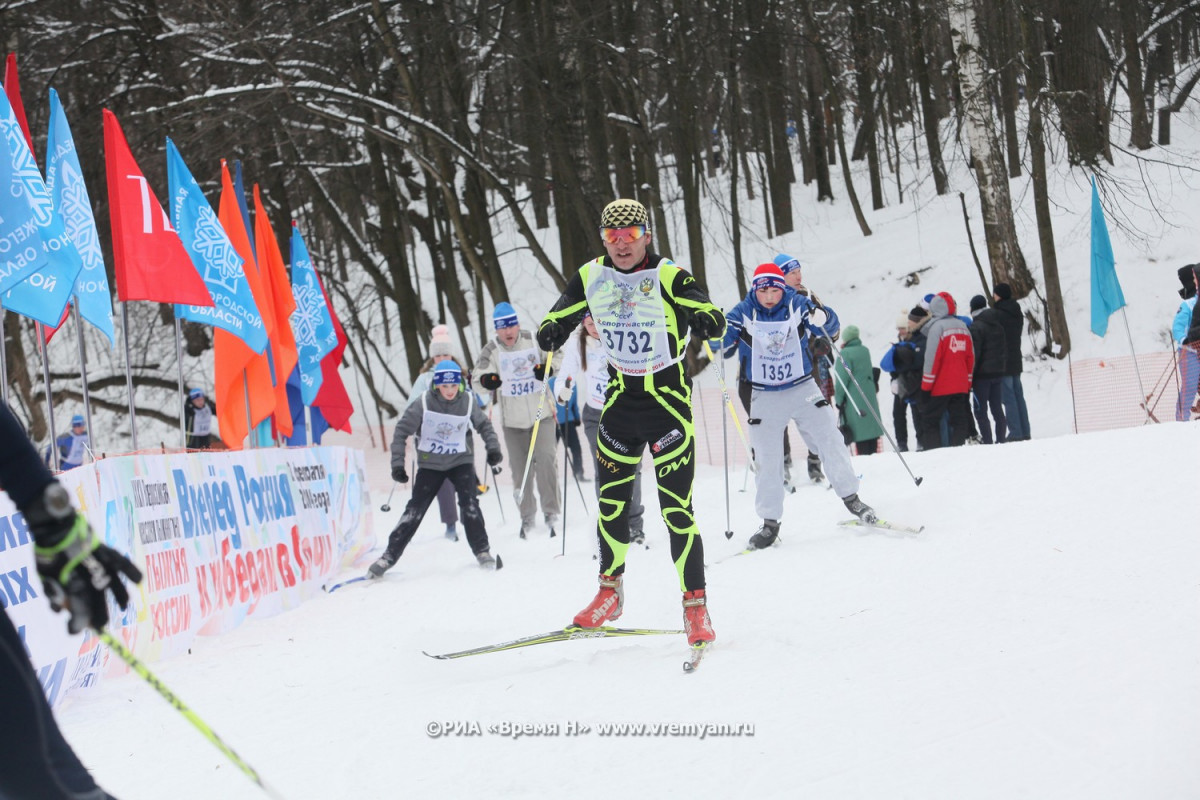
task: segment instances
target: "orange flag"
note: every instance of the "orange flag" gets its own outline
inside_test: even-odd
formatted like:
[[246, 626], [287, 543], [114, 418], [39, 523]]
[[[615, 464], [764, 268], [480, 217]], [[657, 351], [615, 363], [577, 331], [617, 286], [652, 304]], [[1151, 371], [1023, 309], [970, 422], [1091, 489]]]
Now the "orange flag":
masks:
[[[248, 434], [246, 400], [248, 394], [250, 425], [257, 425], [273, 413], [276, 400], [267, 353], [256, 354], [238, 337], [220, 328], [214, 328], [214, 395], [221, 438], [230, 450], [241, 449]], [[235, 250], [243, 260], [248, 284], [264, 322], [269, 338], [274, 336], [274, 318], [269, 296], [261, 279], [226, 163], [223, 159], [221, 165], [222, 190], [219, 203], [218, 217]]]
[[119, 301], [141, 300], [213, 307], [212, 297], [133, 156], [115, 115], [103, 109], [103, 130], [117, 295]]
[[[270, 333], [275, 382], [275, 405], [274, 420], [277, 431], [283, 436], [292, 436], [293, 428], [286, 388], [288, 377], [298, 364], [298, 353], [289, 318], [296, 307], [285, 265], [274, 233], [261, 200], [259, 186], [255, 184], [253, 190], [255, 210], [255, 239], [258, 263], [265, 292], [270, 298], [274, 330]], [[265, 318], [267, 312], [260, 306]]]

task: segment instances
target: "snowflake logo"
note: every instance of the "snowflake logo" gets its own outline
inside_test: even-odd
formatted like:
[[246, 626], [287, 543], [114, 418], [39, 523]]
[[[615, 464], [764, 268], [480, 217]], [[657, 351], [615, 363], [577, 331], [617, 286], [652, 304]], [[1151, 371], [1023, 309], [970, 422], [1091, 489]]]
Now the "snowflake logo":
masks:
[[201, 203], [195, 224], [193, 246], [205, 261], [206, 266], [204, 278], [205, 282], [222, 288], [232, 295], [237, 295], [242, 274], [242, 261], [230, 244], [221, 227], [218, 219], [207, 203]]
[[317, 348], [317, 329], [323, 321], [321, 310], [323, 298], [320, 292], [309, 282], [294, 287], [294, 294], [296, 305], [296, 309], [290, 317], [298, 346], [304, 347]]

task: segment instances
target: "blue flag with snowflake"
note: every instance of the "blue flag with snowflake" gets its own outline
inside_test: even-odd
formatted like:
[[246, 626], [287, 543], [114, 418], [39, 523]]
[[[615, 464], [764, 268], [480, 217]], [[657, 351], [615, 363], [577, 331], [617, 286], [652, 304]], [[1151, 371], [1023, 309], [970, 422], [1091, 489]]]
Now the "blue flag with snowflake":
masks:
[[58, 210], [84, 264], [74, 284], [74, 296], [81, 317], [104, 333], [112, 346], [114, 342], [111, 295], [98, 234], [72, 133], [56, 91], [50, 88], [50, 118], [48, 131], [46, 183], [54, 208]]
[[[5, 171], [9, 173], [9, 181], [1, 184], [9, 187], [0, 206], [0, 216], [6, 217], [15, 211], [14, 218], [32, 218], [32, 222], [17, 229], [18, 235], [24, 234], [18, 243], [19, 252], [3, 253], [8, 258], [17, 257], [18, 264], [40, 259], [45, 266], [26, 271], [24, 279], [2, 281], [9, 289], [3, 296], [3, 307], [52, 327], [58, 325], [72, 293], [76, 278], [82, 268], [82, 260], [66, 229], [62, 218], [55, 209], [35, 160], [7, 96], [0, 96], [0, 156], [5, 162]], [[12, 269], [4, 271], [12, 278]]]
[[266, 329], [245, 276], [244, 263], [225, 233], [216, 214], [204, 196], [171, 139], [166, 139], [170, 193], [170, 217], [185, 249], [213, 298], [214, 305], [210, 307], [176, 304], [176, 313], [180, 318], [219, 327], [238, 337], [254, 352], [261, 354], [268, 344]]
[[323, 380], [321, 361], [337, 344], [337, 335], [303, 238], [293, 221], [291, 244], [291, 271], [292, 287], [296, 308], [289, 318], [295, 336], [299, 361], [301, 397], [304, 405], [311, 406], [319, 391]]
[[[45, 250], [41, 247], [33, 212], [23, 195], [13, 196], [12, 192], [0, 192], [0, 294], [6, 291], [45, 267], [48, 261]], [[17, 182], [14, 161], [9, 157], [6, 143], [0, 141], [0, 186], [14, 186]]]

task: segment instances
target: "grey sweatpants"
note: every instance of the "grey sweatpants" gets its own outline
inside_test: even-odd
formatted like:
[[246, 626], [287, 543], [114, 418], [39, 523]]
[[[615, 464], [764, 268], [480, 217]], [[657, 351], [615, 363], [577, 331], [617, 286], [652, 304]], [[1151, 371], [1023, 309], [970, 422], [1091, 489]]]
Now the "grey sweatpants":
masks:
[[784, 486], [783, 434], [789, 419], [794, 421], [804, 440], [820, 454], [825, 471], [832, 487], [839, 497], [844, 498], [857, 492], [859, 487], [842, 434], [837, 428], [837, 414], [824, 398], [819, 386], [809, 378], [794, 387], [777, 391], [752, 390], [750, 417], [759, 421], [749, 426], [749, 436], [756, 466], [756, 512], [761, 519], [780, 520], [783, 512]]
[[[519, 507], [522, 524], [527, 528], [532, 527], [536, 519], [537, 505], [534, 488], [540, 497], [543, 514], [556, 519], [560, 516], [560, 501], [557, 477], [555, 427], [553, 416], [541, 420], [529, 475]], [[534, 428], [518, 429], [503, 426], [503, 432], [514, 485], [514, 496], [520, 489]]]

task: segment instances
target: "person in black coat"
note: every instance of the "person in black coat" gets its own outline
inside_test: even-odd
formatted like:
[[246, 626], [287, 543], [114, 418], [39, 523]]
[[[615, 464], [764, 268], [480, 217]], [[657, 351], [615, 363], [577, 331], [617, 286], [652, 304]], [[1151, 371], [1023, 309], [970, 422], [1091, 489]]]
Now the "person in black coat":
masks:
[[1004, 375], [1001, 382], [1003, 407], [1008, 430], [1007, 441], [1019, 441], [1031, 438], [1028, 414], [1021, 382], [1022, 365], [1021, 342], [1023, 327], [1023, 315], [1018, 303], [1013, 299], [1011, 286], [1006, 283], [997, 283], [993, 290], [994, 308], [1005, 333], [1006, 353]]
[[972, 318], [971, 333], [976, 358], [972, 390], [975, 399], [974, 414], [983, 444], [993, 444], [992, 428], [988, 416], [989, 407], [995, 422], [995, 443], [1005, 443], [1007, 436], [1006, 418], [1002, 403], [1002, 381], [1006, 364], [1006, 337], [997, 312], [987, 307], [986, 297], [977, 295], [970, 300], [970, 309]]

